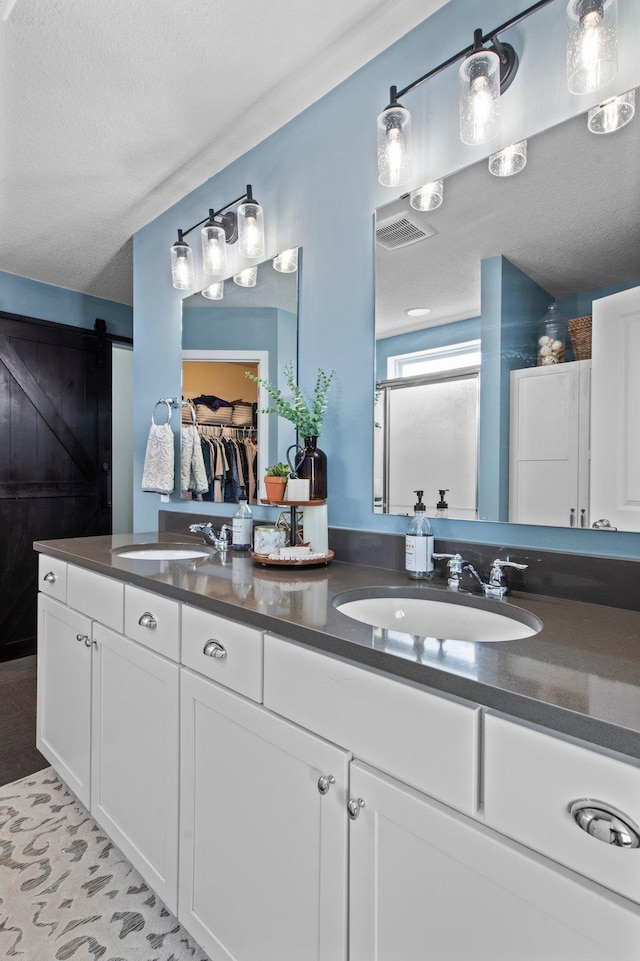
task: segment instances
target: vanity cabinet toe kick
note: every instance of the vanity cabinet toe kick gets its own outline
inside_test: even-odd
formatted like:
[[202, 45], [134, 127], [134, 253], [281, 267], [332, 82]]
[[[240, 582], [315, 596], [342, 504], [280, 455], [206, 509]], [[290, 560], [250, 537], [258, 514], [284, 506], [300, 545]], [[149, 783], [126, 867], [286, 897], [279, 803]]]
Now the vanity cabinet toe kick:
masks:
[[426, 931], [433, 957], [459, 959], [485, 954], [495, 961], [512, 961], [517, 946], [520, 958], [637, 959], [640, 925], [640, 764], [636, 761], [314, 649], [141, 588], [41, 555], [39, 581], [38, 748], [213, 960], [254, 958], [258, 939], [263, 958], [317, 958], [321, 961], [390, 961], [423, 956]]

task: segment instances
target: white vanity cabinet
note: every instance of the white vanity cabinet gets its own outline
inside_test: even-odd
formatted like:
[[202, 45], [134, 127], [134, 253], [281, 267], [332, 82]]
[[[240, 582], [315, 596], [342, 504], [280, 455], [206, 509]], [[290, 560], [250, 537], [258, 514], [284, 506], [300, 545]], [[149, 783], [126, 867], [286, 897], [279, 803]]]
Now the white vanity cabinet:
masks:
[[[177, 911], [178, 865], [179, 725], [179, 665], [150, 650], [155, 632], [140, 628], [145, 647], [89, 616], [93, 607], [111, 624], [124, 625], [124, 583], [69, 565], [65, 573], [58, 565], [54, 585], [67, 582], [67, 605], [39, 594], [37, 746], [62, 778], [170, 908]], [[165, 644], [165, 619], [171, 624], [172, 642], [179, 649], [179, 634], [174, 636], [178, 603], [149, 594], [143, 600], [156, 598], [158, 604], [153, 607], [158, 633]], [[70, 607], [72, 599], [85, 613]], [[46, 572], [54, 568], [46, 562]]]
[[347, 956], [347, 822], [346, 812], [349, 754], [212, 681], [183, 669], [181, 692], [181, 810], [179, 919], [215, 961], [344, 961]]
[[48, 759], [64, 781], [85, 806], [90, 806], [91, 705], [92, 623], [88, 617], [41, 593], [38, 598], [37, 718], [36, 747]]

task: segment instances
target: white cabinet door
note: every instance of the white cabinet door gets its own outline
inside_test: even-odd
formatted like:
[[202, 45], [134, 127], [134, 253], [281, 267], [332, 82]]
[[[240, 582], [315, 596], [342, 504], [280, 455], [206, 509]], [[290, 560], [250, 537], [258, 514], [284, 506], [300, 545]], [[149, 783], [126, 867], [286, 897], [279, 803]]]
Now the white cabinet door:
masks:
[[[349, 754], [239, 696], [183, 669], [181, 688], [181, 804], [179, 918], [214, 961], [345, 961], [347, 944], [347, 820], [346, 809]], [[324, 795], [319, 792], [318, 780], [323, 776], [336, 778]]]
[[635, 906], [513, 844], [480, 825], [355, 761], [351, 766], [351, 796], [363, 798], [365, 805], [350, 826], [350, 961], [515, 961], [637, 961], [640, 938], [640, 910]]
[[36, 744], [41, 753], [49, 760], [63, 780], [82, 803], [88, 807], [90, 802], [91, 681], [91, 620], [41, 593], [38, 598], [37, 731]]
[[519, 523], [564, 526], [589, 526], [588, 468], [589, 464], [589, 416], [590, 360], [511, 371], [509, 521]]
[[94, 665], [93, 678], [91, 812], [172, 911], [177, 911], [179, 763], [179, 666], [98, 624], [94, 624]]
[[592, 493], [592, 522], [605, 518], [615, 527], [625, 531], [640, 531], [640, 377], [640, 286], [596, 301], [593, 305], [593, 407], [591, 481]]

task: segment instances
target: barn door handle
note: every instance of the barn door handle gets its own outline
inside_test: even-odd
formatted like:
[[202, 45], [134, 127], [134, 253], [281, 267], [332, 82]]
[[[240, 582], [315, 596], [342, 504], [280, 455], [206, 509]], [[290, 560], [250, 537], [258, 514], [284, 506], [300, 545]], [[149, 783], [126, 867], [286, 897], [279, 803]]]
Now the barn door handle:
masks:
[[112, 473], [110, 465], [108, 462], [104, 462], [102, 466], [104, 477], [104, 510], [110, 510], [112, 506]]

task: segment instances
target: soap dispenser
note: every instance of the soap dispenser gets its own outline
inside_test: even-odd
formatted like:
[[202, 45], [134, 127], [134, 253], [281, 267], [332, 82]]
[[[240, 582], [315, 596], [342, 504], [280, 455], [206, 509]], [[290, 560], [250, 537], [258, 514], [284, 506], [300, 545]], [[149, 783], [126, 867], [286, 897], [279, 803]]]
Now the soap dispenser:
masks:
[[405, 539], [405, 567], [410, 578], [421, 579], [429, 578], [433, 570], [433, 559], [434, 535], [430, 524], [426, 516], [426, 508], [422, 500], [423, 490], [414, 491], [418, 498], [414, 508], [414, 516], [409, 523]]
[[448, 517], [448, 503], [444, 500], [444, 495], [449, 492], [449, 489], [439, 489], [440, 499], [436, 506], [436, 517]]
[[234, 513], [232, 523], [232, 546], [234, 550], [250, 550], [252, 545], [252, 513], [248, 505], [246, 492], [245, 488], [241, 488], [240, 492], [238, 505]]

